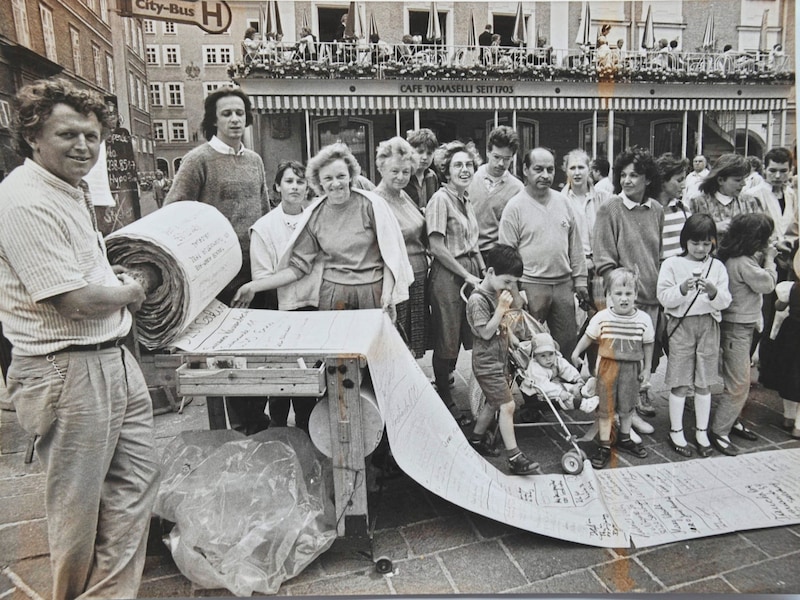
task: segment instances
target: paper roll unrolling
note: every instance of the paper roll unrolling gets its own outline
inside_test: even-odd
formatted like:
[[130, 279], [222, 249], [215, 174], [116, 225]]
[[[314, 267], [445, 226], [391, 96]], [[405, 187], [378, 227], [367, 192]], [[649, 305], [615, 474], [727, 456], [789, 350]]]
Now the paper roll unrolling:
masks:
[[170, 204], [109, 235], [106, 240], [109, 261], [138, 271], [150, 289], [136, 319], [137, 332], [141, 343], [150, 350], [169, 346], [178, 335], [215, 297], [237, 274], [242, 264], [242, 254], [235, 231], [229, 222], [216, 208], [204, 203], [184, 201]]

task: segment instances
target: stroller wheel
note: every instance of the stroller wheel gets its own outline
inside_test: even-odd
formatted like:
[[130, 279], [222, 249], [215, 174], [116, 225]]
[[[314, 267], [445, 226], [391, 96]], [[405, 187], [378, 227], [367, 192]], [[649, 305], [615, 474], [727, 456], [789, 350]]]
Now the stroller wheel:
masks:
[[580, 474], [583, 469], [583, 458], [579, 452], [574, 450], [569, 450], [562, 456], [561, 463], [563, 471], [567, 474], [574, 475]]

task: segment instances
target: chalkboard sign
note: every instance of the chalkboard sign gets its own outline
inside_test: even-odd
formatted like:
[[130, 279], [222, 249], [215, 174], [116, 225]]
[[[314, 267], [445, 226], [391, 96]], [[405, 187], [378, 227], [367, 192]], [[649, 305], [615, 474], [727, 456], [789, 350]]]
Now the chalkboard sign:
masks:
[[138, 183], [138, 172], [130, 133], [127, 129], [119, 127], [113, 130], [106, 141], [108, 179], [111, 191], [117, 205], [113, 207], [96, 207], [98, 226], [102, 233], [106, 235], [140, 218], [141, 212]]

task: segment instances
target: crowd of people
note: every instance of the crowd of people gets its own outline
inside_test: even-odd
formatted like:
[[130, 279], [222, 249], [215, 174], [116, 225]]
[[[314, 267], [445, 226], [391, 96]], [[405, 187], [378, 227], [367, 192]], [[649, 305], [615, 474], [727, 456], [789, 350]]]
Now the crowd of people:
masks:
[[[432, 350], [433, 382], [440, 397], [481, 455], [499, 455], [485, 434], [496, 417], [511, 475], [536, 473], [538, 464], [519, 450], [514, 431], [515, 400], [511, 394], [509, 352], [527, 343], [539, 377], [559, 382], [558, 400], [565, 411], [577, 407], [596, 416], [597, 442], [591, 465], [603, 469], [616, 451], [647, 457], [639, 434], [655, 431], [645, 418], [654, 414], [648, 380], [665, 353], [670, 431], [662, 433], [678, 456], [737, 455], [731, 435], [755, 439], [739, 418], [748, 394], [752, 356], [757, 347], [763, 383], [780, 392], [788, 434], [800, 439], [800, 330], [800, 304], [797, 203], [792, 152], [773, 147], [760, 163], [724, 153], [708, 168], [704, 156], [689, 161], [667, 154], [655, 158], [642, 148], [627, 148], [610, 164], [577, 148], [562, 158], [567, 181], [562, 191], [553, 188], [557, 157], [546, 147], [522, 148], [513, 128], [498, 126], [488, 135], [484, 161], [472, 142], [440, 143], [431, 129], [419, 129], [381, 142], [377, 147], [378, 186], [364, 177], [355, 157], [343, 142], [324, 147], [305, 164], [282, 161], [269, 187], [262, 156], [243, 147], [243, 135], [253, 118], [249, 97], [237, 88], [222, 87], [206, 97], [202, 126], [207, 142], [186, 154], [163, 203], [192, 200], [212, 204], [232, 223], [245, 259], [218, 298], [232, 306], [292, 310], [384, 310], [417, 358]], [[158, 471], [148, 387], [131, 352], [122, 344], [146, 292], [130, 274], [109, 264], [83, 179], [97, 160], [100, 143], [111, 122], [102, 98], [58, 80], [31, 83], [19, 91], [16, 140], [26, 161], [0, 184], [0, 320], [13, 349], [7, 388], [22, 427], [32, 435], [46, 475], [46, 500], [55, 597], [136, 597]], [[289, 398], [263, 400], [227, 398], [231, 426], [248, 434], [288, 422]], [[486, 402], [475, 417], [457, 406], [452, 396], [453, 371], [461, 349], [472, 349], [472, 370]], [[295, 424], [306, 430], [314, 399], [294, 399]], [[529, 336], [509, 316], [526, 310], [542, 329]], [[720, 372], [726, 390], [712, 409], [711, 386]], [[688, 405], [694, 414], [693, 445], [683, 433]], [[524, 152], [521, 179], [508, 171], [518, 152]], [[280, 201], [271, 209], [270, 193]]]

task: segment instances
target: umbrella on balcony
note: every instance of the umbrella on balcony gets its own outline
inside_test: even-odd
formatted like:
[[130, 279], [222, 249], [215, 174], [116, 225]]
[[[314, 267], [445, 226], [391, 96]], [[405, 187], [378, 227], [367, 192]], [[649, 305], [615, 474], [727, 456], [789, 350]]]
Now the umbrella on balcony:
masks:
[[590, 30], [591, 26], [591, 19], [590, 8], [588, 2], [583, 2], [582, 7], [582, 11], [580, 23], [576, 39], [576, 43], [582, 46], [589, 46], [591, 42]]
[[652, 49], [655, 45], [655, 39], [654, 28], [651, 10], [652, 10], [652, 5], [650, 5], [647, 12], [643, 34], [641, 43], [641, 47], [648, 50]]
[[369, 39], [371, 40], [373, 36], [379, 37], [379, 34], [375, 17], [374, 13], [370, 13], [369, 26]]
[[538, 44], [538, 28], [535, 22], [535, 12], [533, 12], [528, 16], [527, 29], [527, 49], [530, 54], [537, 48]]
[[517, 10], [511, 38], [513, 43], [517, 45], [522, 45], [527, 43], [527, 34], [523, 11], [522, 2], [518, 2]]
[[429, 13], [428, 26], [426, 35], [426, 39], [435, 42], [442, 40], [442, 35], [440, 23], [436, 6], [436, 2], [432, 2]]
[[277, 4], [277, 0], [268, 0], [265, 9], [261, 12], [264, 19], [262, 22], [263, 26], [263, 36], [270, 32], [279, 35], [283, 35], [282, 27], [279, 9]]
[[759, 44], [758, 49], [762, 52], [769, 52], [769, 47], [767, 43], [768, 25], [768, 19], [769, 9], [765, 9], [762, 16], [761, 26], [760, 30], [759, 39]]
[[478, 36], [475, 23], [474, 16], [473, 12], [471, 10], [470, 15], [470, 24], [468, 34], [467, 46], [470, 50], [478, 47]]
[[365, 31], [365, 26], [363, 18], [357, 2], [350, 2], [350, 7], [347, 16], [345, 31], [345, 37], [352, 39], [360, 38], [364, 37]]
[[714, 46], [716, 41], [715, 38], [715, 28], [714, 17], [713, 12], [709, 12], [708, 18], [706, 23], [702, 45], [703, 49], [712, 49]]
[[301, 15], [301, 20], [300, 22], [301, 28], [309, 28], [310, 31], [310, 22], [308, 14], [306, 9], [304, 8]]

